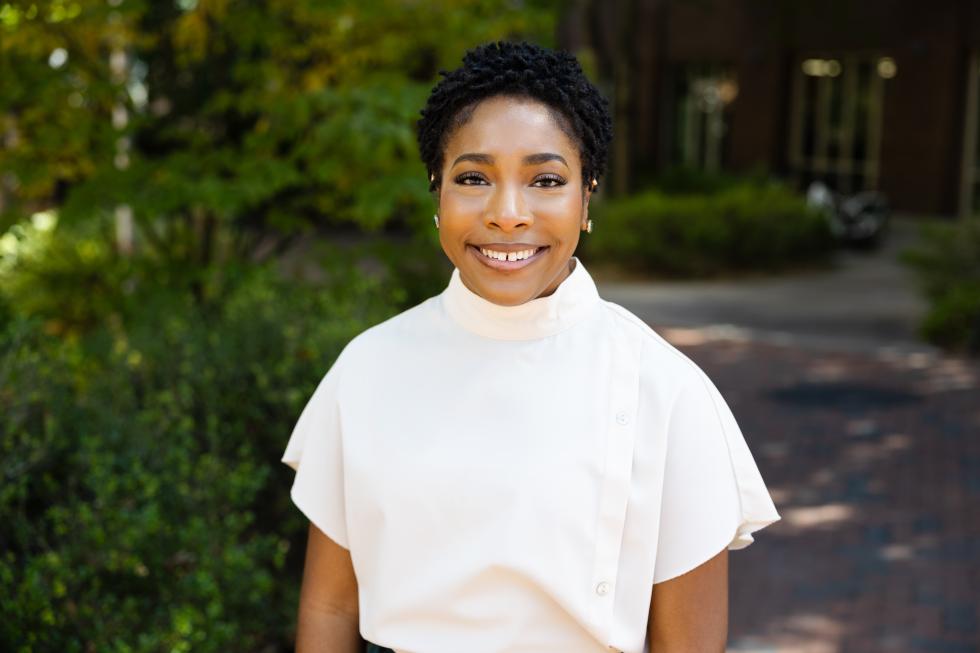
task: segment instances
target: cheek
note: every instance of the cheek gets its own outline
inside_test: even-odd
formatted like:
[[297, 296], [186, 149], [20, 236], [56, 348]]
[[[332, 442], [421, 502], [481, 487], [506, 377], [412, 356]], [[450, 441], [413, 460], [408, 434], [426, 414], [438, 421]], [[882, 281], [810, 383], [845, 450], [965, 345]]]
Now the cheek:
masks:
[[538, 198], [532, 207], [535, 216], [540, 219], [546, 219], [557, 227], [566, 226], [570, 229], [576, 228], [580, 222], [583, 210], [582, 199], [578, 196], [573, 194], [563, 195]]
[[451, 221], [470, 218], [482, 214], [487, 203], [487, 198], [481, 194], [473, 193], [445, 192], [440, 200], [440, 207], [441, 213], [446, 219]]
[[440, 198], [439, 213], [439, 238], [446, 252], [454, 252], [462, 246], [463, 242], [470, 239], [474, 231], [482, 222], [481, 218], [483, 214], [482, 203], [475, 203], [472, 197], [462, 197], [457, 194], [447, 193]]

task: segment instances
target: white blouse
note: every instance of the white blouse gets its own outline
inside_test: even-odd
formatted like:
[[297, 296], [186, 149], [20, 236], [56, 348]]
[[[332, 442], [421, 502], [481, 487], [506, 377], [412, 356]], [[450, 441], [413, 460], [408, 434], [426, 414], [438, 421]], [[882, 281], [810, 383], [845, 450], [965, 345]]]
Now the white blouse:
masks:
[[359, 587], [360, 630], [363, 638], [401, 653], [527, 653], [644, 651], [651, 586], [689, 571], [723, 550], [749, 546], [753, 532], [780, 518], [731, 411], [704, 372], [628, 310], [600, 298], [592, 278], [576, 257], [574, 270], [551, 295], [516, 306], [495, 305], [466, 288], [455, 269], [444, 292], [357, 335], [343, 350], [298, 418], [282, 460], [297, 471], [290, 497], [315, 526], [350, 552]]

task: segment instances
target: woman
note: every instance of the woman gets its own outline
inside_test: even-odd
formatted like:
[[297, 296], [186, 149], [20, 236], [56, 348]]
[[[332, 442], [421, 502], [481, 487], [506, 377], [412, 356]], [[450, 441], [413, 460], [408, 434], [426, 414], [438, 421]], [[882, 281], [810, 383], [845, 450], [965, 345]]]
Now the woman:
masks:
[[373, 650], [424, 653], [723, 651], [727, 633], [727, 551], [751, 544], [752, 532], [780, 519], [729, 408], [700, 369], [624, 308], [600, 299], [592, 279], [574, 253], [581, 233], [593, 230], [587, 207], [603, 171], [612, 128], [606, 104], [572, 56], [526, 44], [497, 43], [475, 49], [434, 88], [419, 124], [419, 144], [439, 210], [434, 219], [442, 247], [455, 267], [445, 291], [353, 338], [326, 374], [295, 426], [282, 461], [297, 469], [291, 498], [311, 521], [300, 602], [297, 647], [299, 653], [358, 651], [361, 634]]

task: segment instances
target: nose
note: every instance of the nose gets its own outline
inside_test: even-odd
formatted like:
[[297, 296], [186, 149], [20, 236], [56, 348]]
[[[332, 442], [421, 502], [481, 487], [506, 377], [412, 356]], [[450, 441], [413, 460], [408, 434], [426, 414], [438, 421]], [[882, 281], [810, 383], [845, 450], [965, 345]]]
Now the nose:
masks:
[[494, 226], [506, 232], [512, 231], [522, 226], [527, 227], [533, 224], [533, 218], [527, 202], [523, 194], [521, 185], [502, 183], [495, 186], [488, 203], [484, 218], [487, 227]]

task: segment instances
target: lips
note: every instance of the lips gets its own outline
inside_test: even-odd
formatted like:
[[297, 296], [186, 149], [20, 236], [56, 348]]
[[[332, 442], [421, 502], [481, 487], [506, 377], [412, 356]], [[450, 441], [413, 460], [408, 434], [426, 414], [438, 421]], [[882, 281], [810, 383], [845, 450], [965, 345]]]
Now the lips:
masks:
[[509, 244], [494, 243], [485, 245], [471, 245], [467, 247], [481, 263], [495, 270], [509, 271], [521, 269], [536, 262], [550, 247], [523, 243]]

